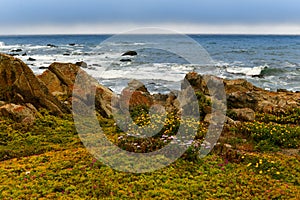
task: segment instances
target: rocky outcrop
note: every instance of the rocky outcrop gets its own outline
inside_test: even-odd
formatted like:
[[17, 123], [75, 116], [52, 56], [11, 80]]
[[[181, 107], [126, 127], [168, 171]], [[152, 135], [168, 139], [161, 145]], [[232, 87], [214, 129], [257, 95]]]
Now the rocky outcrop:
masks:
[[60, 101], [51, 94], [45, 84], [38, 79], [31, 70], [25, 63], [18, 59], [4, 54], [0, 54], [0, 101], [21, 105], [25, 105], [28, 103], [32, 104], [36, 109], [43, 108], [48, 110], [54, 114], [58, 114], [69, 113], [70, 111], [67, 107], [63, 105]]
[[[91, 95], [95, 95], [95, 106], [98, 112], [104, 117], [111, 116], [113, 107], [120, 109], [131, 109], [138, 106], [143, 106], [149, 108], [155, 105], [161, 105], [157, 108], [163, 108], [168, 112], [173, 112], [177, 113], [182, 112], [185, 105], [189, 105], [192, 99], [178, 99], [180, 95], [185, 97], [190, 95], [184, 94], [191, 92], [183, 87], [181, 92], [174, 91], [169, 94], [150, 94], [145, 86], [140, 81], [134, 80], [128, 83], [128, 87], [125, 88], [117, 99], [117, 104], [112, 105], [114, 96], [111, 90], [101, 85], [78, 66], [79, 65], [68, 63], [52, 63], [45, 72], [37, 77], [33, 73], [29, 67], [20, 60], [4, 54], [0, 54], [0, 115], [5, 116], [9, 116], [18, 121], [22, 122], [28, 120], [23, 116], [28, 115], [30, 119], [34, 119], [35, 110], [44, 108], [55, 114], [70, 113], [72, 102], [77, 101], [84, 103], [91, 103]], [[197, 93], [201, 93], [201, 97], [211, 101], [213, 95], [215, 102], [221, 100], [221, 93], [218, 87], [214, 84], [217, 82], [223, 82], [225, 90], [228, 108], [236, 115], [237, 120], [248, 121], [254, 121], [256, 112], [273, 113], [283, 112], [295, 108], [300, 108], [300, 93], [296, 93], [282, 90], [278, 92], [272, 92], [261, 89], [242, 79], [234, 80], [227, 80], [209, 75], [200, 75], [194, 72], [186, 74], [186, 79]], [[211, 108], [208, 104], [203, 107], [203, 119], [207, 114], [206, 121], [209, 121]], [[74, 84], [80, 73], [80, 84]], [[209, 91], [207, 87], [207, 82], [211, 86]], [[75, 88], [76, 96], [72, 95]], [[95, 93], [89, 92], [94, 89]]]
[[[39, 79], [44, 82], [48, 89], [51, 93], [62, 101], [71, 106], [73, 98], [79, 98], [83, 101], [89, 99], [89, 95], [87, 92], [91, 86], [92, 83], [95, 88], [95, 105], [98, 110], [102, 115], [102, 116], [107, 117], [111, 115], [111, 101], [113, 94], [113, 92], [107, 88], [101, 85], [94, 79], [81, 69], [78, 65], [69, 63], [52, 63], [49, 67], [44, 73], [38, 76]], [[80, 84], [76, 85], [77, 97], [72, 97], [73, 93], [74, 86], [77, 76], [80, 71]]]
[[[247, 81], [242, 79], [234, 80], [229, 80], [217, 78], [218, 79], [223, 81], [227, 98], [227, 105], [229, 109], [234, 109], [249, 108], [256, 112], [273, 113], [284, 112], [291, 109], [300, 107], [300, 93], [288, 92], [289, 91], [276, 92], [272, 92], [264, 90], [255, 86]], [[216, 77], [208, 75], [203, 76], [198, 74], [194, 72], [192, 72], [188, 74], [187, 73], [186, 78], [190, 83], [196, 92], [201, 92], [209, 97], [213, 91], [209, 91], [207, 87], [206, 81], [212, 78], [216, 78]]]

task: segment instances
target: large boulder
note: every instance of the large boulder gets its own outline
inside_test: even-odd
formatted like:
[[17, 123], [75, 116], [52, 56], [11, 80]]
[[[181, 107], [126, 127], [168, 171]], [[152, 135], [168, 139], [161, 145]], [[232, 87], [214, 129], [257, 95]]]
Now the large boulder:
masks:
[[[52, 63], [49, 67], [44, 73], [38, 76], [39, 79], [44, 82], [50, 92], [55, 96], [61, 100], [71, 105], [74, 99], [75, 98], [79, 99], [84, 102], [88, 101], [90, 95], [92, 95], [92, 90], [90, 94], [89, 91], [92, 86], [95, 90], [95, 103], [96, 109], [100, 112], [102, 116], [107, 117], [112, 114], [111, 107], [111, 101], [113, 94], [111, 90], [103, 86], [90, 76], [77, 65], [69, 63]], [[80, 80], [76, 86], [76, 97], [73, 97], [73, 91], [75, 82], [79, 73], [80, 73]]]
[[36, 109], [43, 108], [48, 110], [54, 114], [61, 114], [70, 112], [70, 110], [65, 106], [56, 98], [51, 94], [45, 84], [38, 79], [27, 65], [19, 59], [13, 57], [5, 54], [0, 54], [0, 101], [8, 102], [21, 105], [28, 103], [32, 104]]

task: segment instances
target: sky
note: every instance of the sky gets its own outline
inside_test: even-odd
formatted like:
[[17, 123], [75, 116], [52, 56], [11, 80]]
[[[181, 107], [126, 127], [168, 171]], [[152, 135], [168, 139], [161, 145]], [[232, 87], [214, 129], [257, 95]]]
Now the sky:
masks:
[[300, 34], [300, 0], [180, 0], [74, 0], [0, 0], [0, 34], [4, 35], [15, 34], [62, 34], [116, 33], [125, 32], [136, 28], [151, 27], [155, 27], [168, 29], [184, 33], [238, 33], [253, 34], [257, 33], [274, 34]]

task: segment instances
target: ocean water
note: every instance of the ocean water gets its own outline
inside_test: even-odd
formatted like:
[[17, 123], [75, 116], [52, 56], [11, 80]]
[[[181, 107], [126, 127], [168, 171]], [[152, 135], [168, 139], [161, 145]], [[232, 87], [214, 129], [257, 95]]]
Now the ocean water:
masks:
[[[131, 35], [121, 37], [109, 35], [45, 35], [41, 36], [0, 36], [0, 52], [14, 55], [24, 61], [37, 74], [41, 74], [52, 62], [69, 62], [74, 63], [80, 61], [85, 61], [89, 65], [84, 70], [94, 77], [98, 79], [100, 83], [110, 88], [119, 94], [130, 79], [138, 79], [145, 83], [148, 89], [154, 93], [165, 93], [180, 88], [180, 82], [188, 72], [195, 71], [202, 74], [212, 74], [223, 78], [232, 79], [242, 78], [246, 79], [255, 85], [270, 90], [285, 89], [293, 91], [300, 91], [300, 36], [260, 35], [190, 35], [186, 36], [174, 35]], [[136, 50], [138, 55], [133, 57], [129, 56], [121, 57], [128, 50]], [[130, 59], [122, 63], [120, 59]], [[34, 61], [28, 59], [33, 57]]]

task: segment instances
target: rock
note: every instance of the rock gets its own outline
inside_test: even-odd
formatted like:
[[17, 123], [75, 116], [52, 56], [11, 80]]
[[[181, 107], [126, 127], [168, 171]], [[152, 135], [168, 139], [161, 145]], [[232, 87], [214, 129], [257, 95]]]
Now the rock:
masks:
[[11, 52], [22, 52], [24, 50], [20, 49], [15, 49], [11, 50]]
[[29, 104], [26, 104], [26, 106], [18, 105], [10, 103], [11, 104], [7, 104], [0, 107], [0, 116], [7, 117], [8, 117], [16, 121], [17, 122], [19, 122], [27, 124], [32, 124], [34, 121], [36, 117], [38, 112], [33, 105]]
[[86, 62], [80, 61], [81, 62], [76, 62], [76, 65], [82, 68], [88, 68], [88, 66]]
[[150, 95], [149, 91], [147, 89], [144, 84], [141, 81], [134, 79], [129, 82], [128, 83], [128, 88], [130, 88], [132, 90], [139, 91], [147, 94]]
[[6, 105], [4, 104], [8, 104], [6, 102], [2, 101], [0, 101], [0, 107]]
[[19, 54], [13, 53], [8, 55], [12, 56], [19, 56]]
[[39, 69], [48, 69], [48, 67], [47, 67], [41, 66], [43, 67], [39, 67]]
[[22, 54], [22, 56], [27, 56], [27, 53], [23, 53], [25, 54]]
[[120, 62], [132, 62], [132, 60], [130, 59], [121, 59]]
[[0, 54], [0, 101], [9, 102], [15, 104], [24, 105], [28, 103], [32, 104], [36, 109], [42, 108], [49, 109], [50, 113], [57, 114], [69, 113], [70, 111], [67, 107], [63, 105], [60, 101], [51, 94], [45, 85], [37, 78], [29, 67], [23, 62], [19, 59], [4, 54]]
[[121, 55], [124, 56], [134, 56], [138, 55], [136, 51], [128, 51], [123, 54]]
[[70, 56], [70, 53], [64, 53], [63, 56]]
[[204, 122], [209, 123], [211, 123], [212, 119], [212, 114], [207, 114], [204, 119]]
[[77, 44], [73, 43], [70, 43], [69, 46], [75, 46]]
[[[112, 114], [111, 107], [111, 101], [113, 94], [113, 92], [107, 88], [101, 85], [94, 79], [81, 69], [77, 65], [69, 63], [52, 63], [49, 67], [44, 73], [38, 76], [39, 79], [44, 82], [48, 89], [52, 94], [58, 98], [63, 102], [68, 101], [68, 105], [72, 106], [72, 101], [77, 98], [79, 103], [84, 103], [88, 100], [90, 95], [89, 91], [91, 87], [95, 87], [95, 105], [97, 109], [102, 116], [107, 117]], [[73, 93], [74, 85], [78, 73], [80, 73], [81, 84], [77, 86], [76, 90], [79, 97], [72, 97]]]
[[241, 109], [232, 109], [233, 112], [235, 112], [239, 121], [251, 121], [251, 122], [255, 120], [255, 113], [252, 109], [248, 108], [243, 108]]
[[237, 122], [232, 119], [228, 117], [226, 117], [226, 122], [225, 120], [226, 124], [228, 124], [231, 128], [232, 126], [237, 127], [238, 122]]
[[114, 105], [114, 107], [118, 107], [122, 110], [123, 110], [127, 111], [128, 109], [130, 110], [135, 107], [140, 106], [145, 106], [149, 108], [153, 105], [153, 99], [152, 97], [143, 83], [137, 80], [133, 80], [128, 83], [128, 87], [124, 88], [119, 98], [119, 103], [118, 105]]
[[48, 47], [56, 48], [58, 46], [51, 44], [47, 44]]
[[26, 60], [29, 61], [36, 61], [36, 59], [30, 57]]
[[288, 90], [284, 89], [277, 89], [277, 92], [288, 92]]

